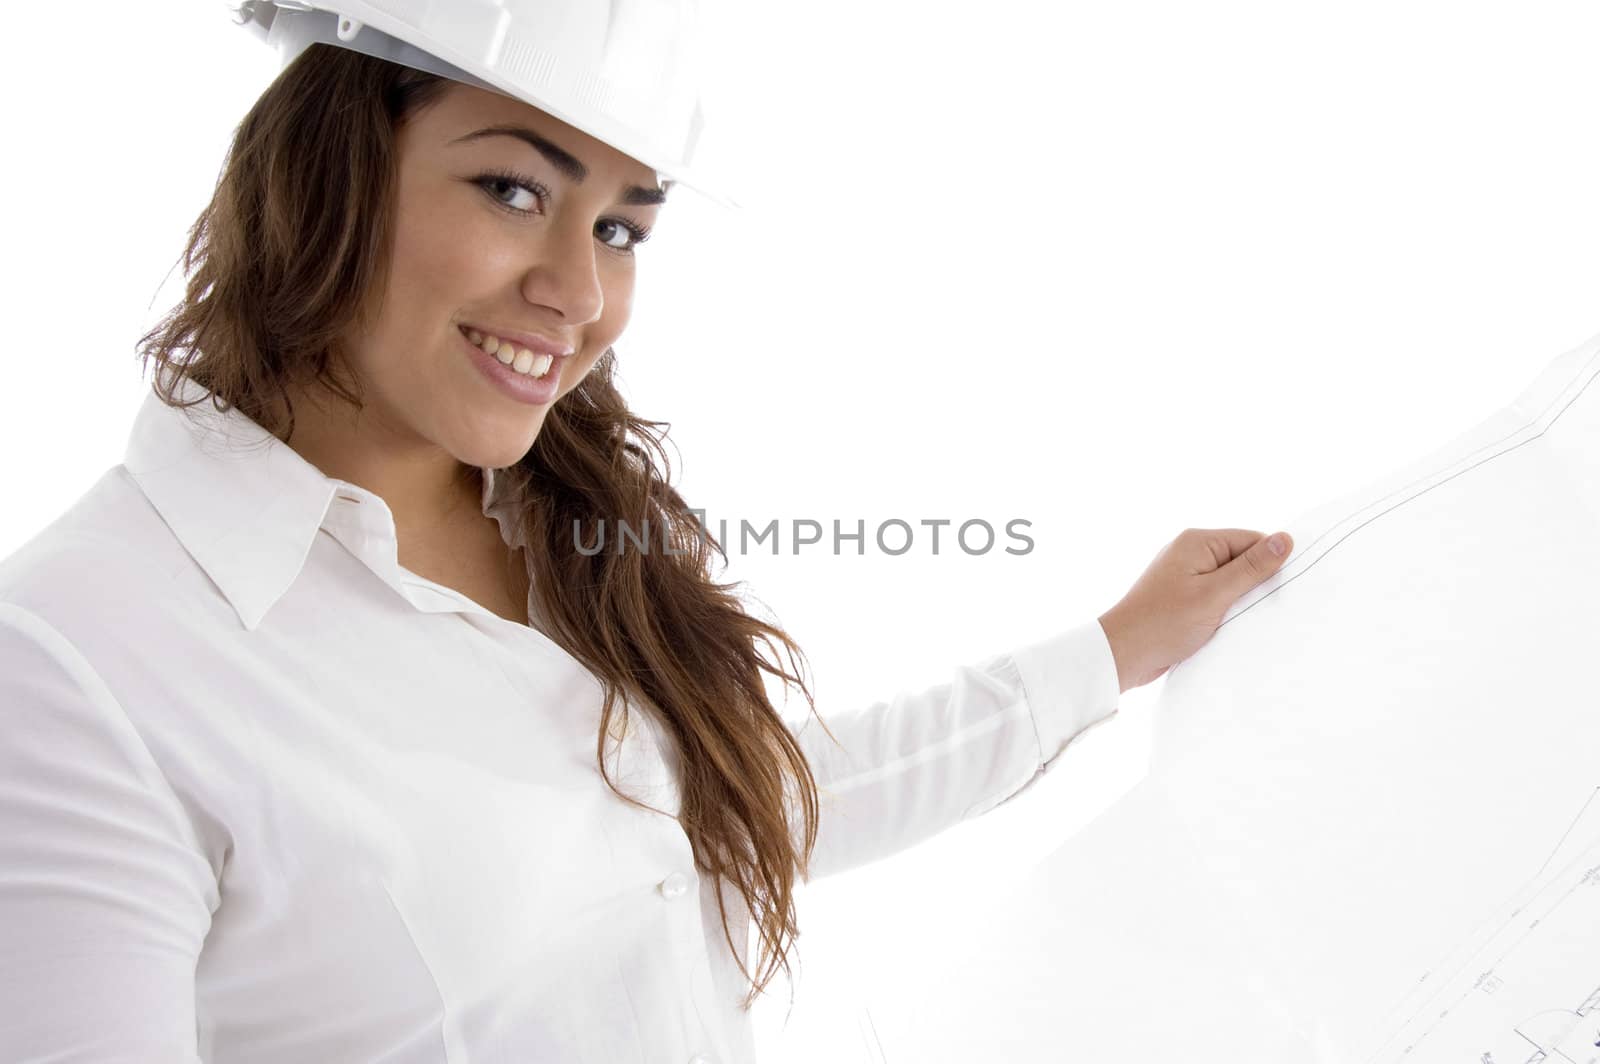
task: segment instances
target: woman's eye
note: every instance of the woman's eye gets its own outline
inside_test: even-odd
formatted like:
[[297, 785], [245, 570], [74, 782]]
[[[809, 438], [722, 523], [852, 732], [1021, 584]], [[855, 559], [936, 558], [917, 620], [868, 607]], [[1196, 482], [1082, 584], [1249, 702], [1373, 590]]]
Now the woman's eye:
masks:
[[[486, 177], [479, 182], [500, 202], [513, 209], [525, 211], [538, 203], [541, 197], [541, 190], [536, 186], [502, 177]], [[498, 192], [507, 188], [525, 193], [533, 199], [524, 205], [519, 205], [502, 199]]]
[[[508, 174], [488, 173], [474, 179], [497, 204], [518, 214], [532, 214], [534, 207], [542, 203], [549, 195], [548, 189], [531, 179]], [[620, 243], [603, 236], [602, 241], [608, 247], [625, 254], [631, 253], [636, 246], [649, 238], [649, 228], [621, 219], [602, 219], [597, 225], [597, 231], [603, 228], [609, 230], [611, 238], [619, 235], [623, 238]], [[501, 194], [509, 190], [514, 195], [521, 193], [530, 198], [518, 202], [514, 199], [508, 200]]]
[[610, 219], [604, 219], [598, 224], [603, 227], [610, 227], [613, 234], [622, 237], [622, 243], [612, 243], [607, 240], [601, 240], [608, 245], [622, 251], [630, 251], [636, 246], [648, 238], [648, 230], [632, 227], [625, 223]]

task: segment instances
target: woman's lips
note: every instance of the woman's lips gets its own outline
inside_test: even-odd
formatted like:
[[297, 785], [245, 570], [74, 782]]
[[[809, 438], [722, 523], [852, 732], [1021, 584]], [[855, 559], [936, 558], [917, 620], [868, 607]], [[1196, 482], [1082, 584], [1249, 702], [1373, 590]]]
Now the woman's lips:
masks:
[[513, 330], [501, 330], [469, 323], [462, 323], [458, 327], [465, 334], [475, 331], [483, 336], [493, 336], [503, 342], [510, 342], [517, 350], [526, 349], [536, 354], [548, 354], [557, 358], [570, 356], [575, 350], [575, 346], [537, 334], [520, 332]]

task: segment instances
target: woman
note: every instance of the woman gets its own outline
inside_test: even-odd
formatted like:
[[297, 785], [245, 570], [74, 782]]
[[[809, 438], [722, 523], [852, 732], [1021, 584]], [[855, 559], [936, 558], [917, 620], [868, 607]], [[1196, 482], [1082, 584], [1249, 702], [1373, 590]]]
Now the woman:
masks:
[[[763, 672], [803, 691], [795, 644], [710, 577], [710, 546], [668, 478], [656, 425], [631, 413], [612, 383], [613, 345], [629, 321], [636, 247], [664, 208], [656, 169], [526, 101], [344, 48], [312, 46], [283, 71], [240, 124], [216, 192], [190, 234], [187, 297], [142, 342], [157, 374], [119, 467], [0, 568], [0, 955], [6, 957], [0, 1059], [272, 1061], [748, 1061], [748, 1006], [793, 948], [795, 881], [880, 858], [1018, 795], [1081, 730], [1113, 713], [1120, 692], [1155, 679], [1207, 641], [1232, 602], [1283, 564], [1264, 536], [1243, 529], [1191, 530], [1177, 537], [1114, 608], [1071, 631], [957, 671], [951, 683], [791, 731], [768, 698]], [[624, 523], [665, 530], [673, 549], [579, 551], [573, 538]], [[760, 954], [749, 966], [744, 945], [753, 922]], [[788, 668], [756, 650], [785, 648]]]

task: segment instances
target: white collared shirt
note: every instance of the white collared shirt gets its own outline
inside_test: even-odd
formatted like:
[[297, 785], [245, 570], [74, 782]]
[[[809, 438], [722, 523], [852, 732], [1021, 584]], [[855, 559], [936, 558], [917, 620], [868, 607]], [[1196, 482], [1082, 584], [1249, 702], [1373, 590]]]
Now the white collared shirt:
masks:
[[[607, 789], [595, 761], [600, 705], [599, 681], [536, 628], [512, 622], [398, 565], [393, 517], [381, 496], [323, 473], [236, 410], [168, 408], [151, 392], [135, 418], [124, 460], [0, 566], [0, 1059], [301, 1064], [306, 1062], [743, 1064], [754, 1058], [750, 1017], [736, 1006], [747, 988], [724, 938], [712, 883], [699, 874], [679, 821], [675, 752], [652, 717], [636, 706], [613, 773], [619, 787], [664, 813], [632, 807]], [[1117, 710], [1115, 662], [1097, 619], [1014, 652], [956, 669], [948, 683], [845, 713], [819, 709], [844, 750], [808, 721], [797, 732], [821, 788], [814, 877], [885, 857], [1025, 791], [1079, 733]], [[485, 470], [482, 504], [512, 548], [524, 547], [512, 507]], [[749, 914], [725, 886], [735, 941], [745, 948]]]

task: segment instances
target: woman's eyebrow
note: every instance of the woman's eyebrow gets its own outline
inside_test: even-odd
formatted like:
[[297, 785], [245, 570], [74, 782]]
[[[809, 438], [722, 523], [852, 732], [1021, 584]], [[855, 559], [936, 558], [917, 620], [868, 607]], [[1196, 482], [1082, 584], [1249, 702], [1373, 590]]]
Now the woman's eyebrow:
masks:
[[[454, 144], [496, 135], [513, 137], [536, 149], [556, 169], [575, 183], [581, 184], [589, 174], [587, 166], [569, 152], [532, 129], [516, 125], [495, 125], [466, 134], [449, 142]], [[632, 205], [653, 205], [665, 202], [667, 192], [666, 188], [648, 188], [630, 184], [624, 191], [623, 202]]]

